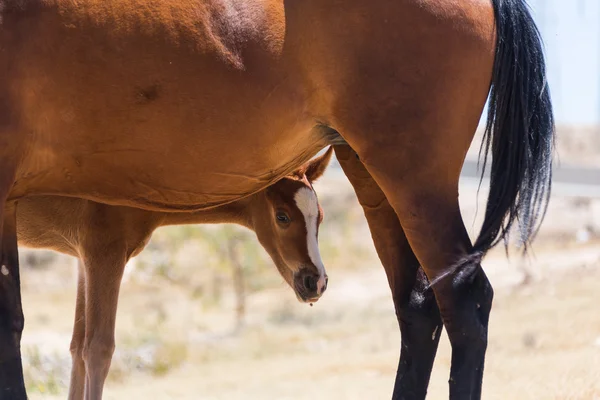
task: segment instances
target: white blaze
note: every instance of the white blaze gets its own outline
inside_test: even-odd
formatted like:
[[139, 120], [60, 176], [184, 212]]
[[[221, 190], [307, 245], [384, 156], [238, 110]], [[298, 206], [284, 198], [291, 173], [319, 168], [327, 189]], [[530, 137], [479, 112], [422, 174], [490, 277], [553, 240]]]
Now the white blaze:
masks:
[[307, 187], [303, 187], [297, 191], [294, 197], [297, 206], [303, 214], [305, 220], [307, 231], [307, 246], [310, 259], [317, 268], [319, 272], [319, 279], [317, 283], [317, 293], [320, 294], [326, 282], [325, 277], [325, 269], [320, 255], [317, 238], [318, 213], [319, 213], [317, 197], [313, 190]]

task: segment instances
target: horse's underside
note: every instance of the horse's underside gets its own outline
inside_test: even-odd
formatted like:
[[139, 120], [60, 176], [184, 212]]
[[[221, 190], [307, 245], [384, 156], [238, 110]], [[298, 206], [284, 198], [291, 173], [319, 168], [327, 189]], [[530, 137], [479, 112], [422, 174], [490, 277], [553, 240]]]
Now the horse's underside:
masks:
[[[18, 346], [22, 329], [16, 241], [15, 201], [25, 196], [44, 194], [78, 197], [105, 203], [160, 211], [195, 210], [230, 202], [259, 191], [296, 168], [333, 140], [341, 164], [363, 206], [375, 245], [390, 282], [403, 340], [394, 398], [424, 398], [443, 322], [453, 347], [450, 387], [451, 398], [480, 398], [492, 289], [479, 263], [484, 252], [507, 235], [507, 227], [519, 220], [525, 242], [534, 234], [549, 191], [553, 124], [540, 40], [523, 0], [378, 0], [366, 2], [359, 0], [112, 0], [0, 0], [0, 201], [6, 203], [3, 211], [2, 260], [10, 272], [0, 279], [0, 383], [11, 399], [24, 399]], [[479, 121], [491, 85], [487, 137], [493, 157], [490, 195], [481, 234], [471, 245], [458, 207], [458, 182], [462, 163]], [[425, 283], [434, 280], [433, 290]]]

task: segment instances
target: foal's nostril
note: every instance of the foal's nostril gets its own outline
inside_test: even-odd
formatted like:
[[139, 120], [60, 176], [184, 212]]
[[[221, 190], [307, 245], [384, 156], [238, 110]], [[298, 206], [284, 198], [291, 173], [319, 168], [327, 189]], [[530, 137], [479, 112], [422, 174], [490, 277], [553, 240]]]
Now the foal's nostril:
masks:
[[310, 293], [318, 291], [317, 290], [317, 280], [316, 276], [308, 275], [304, 277], [303, 282], [305, 287]]

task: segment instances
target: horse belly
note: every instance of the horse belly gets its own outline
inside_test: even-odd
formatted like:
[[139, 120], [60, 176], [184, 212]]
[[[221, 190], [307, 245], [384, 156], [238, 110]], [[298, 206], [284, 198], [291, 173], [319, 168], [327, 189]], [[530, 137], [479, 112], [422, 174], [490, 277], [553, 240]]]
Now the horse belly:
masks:
[[159, 211], [208, 208], [230, 202], [264, 189], [302, 164], [324, 147], [326, 142], [306, 124], [303, 130], [282, 133], [275, 128], [264, 131], [241, 129], [217, 132], [209, 129], [195, 130], [184, 138], [174, 134], [168, 141], [160, 140], [162, 136], [154, 135], [127, 141], [116, 141], [109, 145], [102, 142], [88, 142], [86, 148], [42, 146], [43, 150], [32, 152], [30, 168], [15, 183], [15, 194], [24, 189], [23, 195], [39, 194], [75, 196], [109, 204], [139, 207]]
[[289, 78], [297, 72], [277, 44], [279, 20], [271, 20], [266, 37], [248, 34], [243, 52], [226, 37], [215, 39], [202, 30], [191, 33], [183, 29], [176, 34], [157, 37], [156, 32], [164, 28], [151, 27], [112, 29], [109, 18], [98, 23], [92, 19], [58, 16], [51, 14], [41, 18], [27, 35], [38, 35], [19, 45], [11, 82], [16, 94], [14, 103], [20, 112], [21, 130], [31, 133], [27, 154], [11, 196], [18, 197], [34, 194], [57, 194], [85, 198], [101, 202], [159, 210], [198, 209], [226, 203], [259, 191], [306, 161], [327, 144], [314, 128], [315, 122], [307, 111], [308, 97], [300, 82]]

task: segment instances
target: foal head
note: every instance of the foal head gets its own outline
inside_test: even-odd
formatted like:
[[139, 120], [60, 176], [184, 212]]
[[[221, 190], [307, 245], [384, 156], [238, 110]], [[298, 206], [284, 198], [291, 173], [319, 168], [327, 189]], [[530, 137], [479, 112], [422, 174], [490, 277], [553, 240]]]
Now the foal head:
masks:
[[328, 280], [318, 247], [318, 228], [324, 216], [311, 183], [323, 174], [331, 158], [332, 151], [330, 147], [326, 153], [308, 162], [291, 175], [284, 178], [257, 195], [252, 208], [253, 227], [260, 242], [273, 260], [284, 279], [294, 290], [298, 299], [303, 302], [316, 302], [326, 289]]

